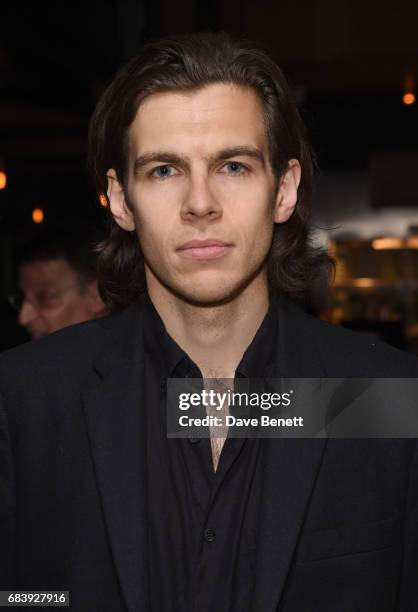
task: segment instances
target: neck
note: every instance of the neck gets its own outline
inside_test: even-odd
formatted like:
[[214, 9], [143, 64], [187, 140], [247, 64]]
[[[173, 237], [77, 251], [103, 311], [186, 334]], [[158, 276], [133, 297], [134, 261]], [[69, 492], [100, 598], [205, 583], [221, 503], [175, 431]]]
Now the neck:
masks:
[[170, 335], [198, 366], [205, 378], [234, 378], [236, 369], [246, 349], [251, 343], [267, 312], [269, 304], [267, 282], [264, 276], [257, 278], [238, 295], [226, 303], [206, 305], [196, 305], [183, 300], [158, 283], [148, 283], [149, 296]]

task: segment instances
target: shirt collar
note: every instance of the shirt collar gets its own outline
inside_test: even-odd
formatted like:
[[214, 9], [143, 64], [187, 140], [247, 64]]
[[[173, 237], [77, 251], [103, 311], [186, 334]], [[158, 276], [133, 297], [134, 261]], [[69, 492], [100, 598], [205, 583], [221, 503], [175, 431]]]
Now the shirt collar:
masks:
[[[201, 377], [200, 371], [197, 366], [173, 339], [168, 333], [161, 318], [147, 294], [144, 301], [144, 338], [146, 354], [151, 358], [161, 379], [173, 377]], [[277, 301], [273, 296], [270, 302], [269, 308], [252, 341], [245, 351], [236, 371], [236, 376], [250, 378], [248, 377], [258, 378], [265, 377], [275, 365], [277, 352], [278, 308]]]
[[250, 378], [258, 378], [265, 377], [267, 372], [275, 366], [277, 351], [278, 310], [277, 300], [273, 297], [270, 302], [268, 310], [252, 341], [245, 351], [236, 371], [236, 374], [242, 376]]

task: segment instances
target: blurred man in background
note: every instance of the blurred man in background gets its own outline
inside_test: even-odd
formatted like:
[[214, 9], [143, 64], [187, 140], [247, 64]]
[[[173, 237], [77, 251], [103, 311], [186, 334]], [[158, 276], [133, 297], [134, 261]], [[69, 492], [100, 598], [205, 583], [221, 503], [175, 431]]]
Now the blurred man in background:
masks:
[[18, 313], [18, 323], [25, 328], [32, 339], [37, 339], [70, 325], [96, 318], [106, 313], [106, 309], [98, 291], [96, 271], [96, 255], [94, 251], [94, 240], [87, 233], [74, 232], [70, 235], [59, 229], [48, 228], [35, 236], [22, 250], [19, 256], [19, 292], [9, 299]]

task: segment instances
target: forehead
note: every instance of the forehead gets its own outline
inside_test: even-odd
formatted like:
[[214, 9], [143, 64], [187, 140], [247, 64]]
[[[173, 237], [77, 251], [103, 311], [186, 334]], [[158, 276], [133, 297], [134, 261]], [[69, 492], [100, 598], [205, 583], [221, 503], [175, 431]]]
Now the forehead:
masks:
[[38, 260], [22, 263], [20, 267], [19, 273], [21, 284], [27, 286], [60, 286], [70, 280], [75, 281], [77, 277], [77, 273], [63, 257], [58, 259], [42, 260]]
[[256, 93], [249, 89], [232, 84], [219, 83], [207, 86], [201, 89], [188, 92], [166, 92], [149, 95], [141, 104], [129, 131], [130, 152], [135, 155], [158, 149], [162, 150], [179, 151], [183, 148], [190, 148], [194, 152], [203, 154], [232, 146], [254, 145], [265, 151], [267, 143], [262, 104]]

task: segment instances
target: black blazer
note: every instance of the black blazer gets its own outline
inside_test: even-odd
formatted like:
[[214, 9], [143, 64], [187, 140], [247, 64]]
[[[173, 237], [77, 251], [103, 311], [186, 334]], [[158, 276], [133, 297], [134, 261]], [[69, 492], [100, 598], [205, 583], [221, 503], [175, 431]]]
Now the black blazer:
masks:
[[[149, 611], [143, 587], [147, 578], [147, 531], [145, 495], [143, 405], [143, 347], [141, 327], [142, 308], [139, 303], [114, 316], [68, 328], [39, 341], [15, 349], [0, 356], [0, 452], [1, 536], [0, 587], [6, 588], [70, 590], [72, 611]], [[391, 611], [416, 612], [418, 608], [418, 458], [416, 439], [282, 439], [267, 441], [256, 570], [255, 612], [387, 612]], [[277, 342], [281, 377], [418, 377], [417, 359], [346, 330], [315, 320], [284, 299], [280, 305], [280, 319]]]

